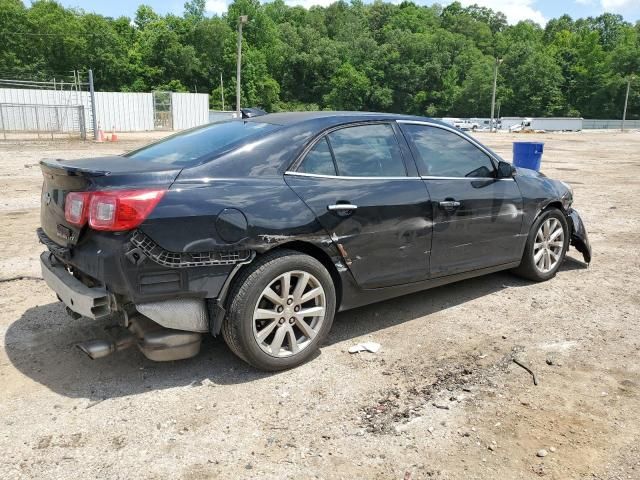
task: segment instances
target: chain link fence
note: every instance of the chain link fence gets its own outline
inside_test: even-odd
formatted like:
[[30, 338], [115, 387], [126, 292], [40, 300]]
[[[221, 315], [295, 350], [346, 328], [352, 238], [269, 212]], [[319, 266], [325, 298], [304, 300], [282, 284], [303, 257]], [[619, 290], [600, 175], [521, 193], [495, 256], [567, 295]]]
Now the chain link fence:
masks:
[[85, 140], [87, 136], [87, 127], [85, 115], [85, 108], [81, 105], [56, 105], [0, 103], [0, 130], [4, 140], [14, 140], [38, 138], [78, 138]]
[[171, 92], [159, 91], [155, 91], [153, 94], [153, 103], [154, 125], [154, 130], [173, 130], [172, 102], [172, 97]]

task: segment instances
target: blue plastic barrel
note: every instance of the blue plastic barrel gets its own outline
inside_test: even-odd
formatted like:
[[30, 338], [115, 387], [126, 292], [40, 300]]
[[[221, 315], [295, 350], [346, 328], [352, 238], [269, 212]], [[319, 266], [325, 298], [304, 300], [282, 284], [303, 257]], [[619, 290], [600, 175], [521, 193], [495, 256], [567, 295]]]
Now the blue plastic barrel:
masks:
[[536, 171], [540, 170], [541, 161], [544, 143], [534, 142], [513, 142], [513, 162], [514, 166], [524, 168], [531, 169]]

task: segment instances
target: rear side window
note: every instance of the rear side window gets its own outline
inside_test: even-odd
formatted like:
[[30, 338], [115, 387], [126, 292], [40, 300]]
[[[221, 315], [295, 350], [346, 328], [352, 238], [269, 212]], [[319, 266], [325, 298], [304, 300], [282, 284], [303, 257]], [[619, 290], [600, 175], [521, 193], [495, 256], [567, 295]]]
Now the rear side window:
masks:
[[266, 123], [237, 121], [215, 123], [184, 131], [125, 155], [126, 157], [179, 167], [187, 167], [196, 165], [247, 140], [259, 137], [268, 132], [275, 130], [279, 126]]
[[338, 175], [343, 176], [383, 177], [406, 176], [406, 171], [399, 146], [393, 128], [388, 123], [348, 127], [332, 132], [327, 136], [334, 154]]
[[450, 177], [494, 177], [494, 166], [489, 156], [479, 148], [466, 139], [457, 134], [441, 128], [421, 125], [404, 124], [401, 128], [412, 145], [417, 156], [418, 169], [421, 176]]
[[323, 175], [336, 175], [335, 165], [326, 138], [322, 139], [308, 152], [298, 170], [298, 172]]

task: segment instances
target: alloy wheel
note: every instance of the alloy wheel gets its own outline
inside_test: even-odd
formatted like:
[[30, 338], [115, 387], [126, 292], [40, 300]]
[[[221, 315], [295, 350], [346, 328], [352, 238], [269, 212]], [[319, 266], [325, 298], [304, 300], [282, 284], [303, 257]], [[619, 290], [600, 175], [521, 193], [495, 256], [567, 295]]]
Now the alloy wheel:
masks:
[[274, 279], [262, 292], [255, 307], [253, 317], [253, 331], [255, 340], [264, 352], [274, 357], [285, 357], [297, 354], [308, 346], [319, 332], [325, 319], [326, 309], [326, 298], [324, 290], [318, 279], [310, 273], [303, 271], [291, 271], [283, 274]]
[[561, 260], [564, 243], [564, 232], [563, 227], [558, 219], [551, 217], [545, 220], [540, 226], [536, 235], [533, 250], [533, 258], [536, 268], [543, 273], [547, 273], [554, 269]]

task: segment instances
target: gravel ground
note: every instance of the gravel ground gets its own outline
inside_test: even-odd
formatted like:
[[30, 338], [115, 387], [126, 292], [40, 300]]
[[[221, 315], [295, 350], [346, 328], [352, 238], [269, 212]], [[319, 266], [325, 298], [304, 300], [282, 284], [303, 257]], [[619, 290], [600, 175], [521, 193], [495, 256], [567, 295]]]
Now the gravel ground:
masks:
[[[153, 363], [133, 349], [93, 362], [74, 348], [76, 342], [109, 334], [110, 323], [70, 319], [39, 277], [37, 258], [42, 248], [36, 242], [40, 180], [37, 161], [46, 156], [76, 157], [117, 153], [147, 142], [151, 136], [127, 136], [116, 144], [61, 142], [0, 145], [1, 190], [0, 323], [0, 478], [223, 478], [514, 479], [546, 477], [552, 479], [640, 479], [640, 255], [640, 132], [477, 136], [508, 159], [512, 140], [544, 140], [544, 172], [574, 185], [576, 205], [586, 222], [594, 250], [593, 264], [587, 269], [574, 250], [554, 280], [534, 285], [502, 272], [339, 314], [325, 346], [310, 363], [280, 374], [259, 373], [234, 358], [220, 339], [207, 339], [198, 358], [172, 363]], [[382, 343], [379, 353], [347, 354], [348, 347], [363, 340]], [[539, 379], [535, 387], [530, 374], [512, 361], [514, 357], [530, 367]]]

